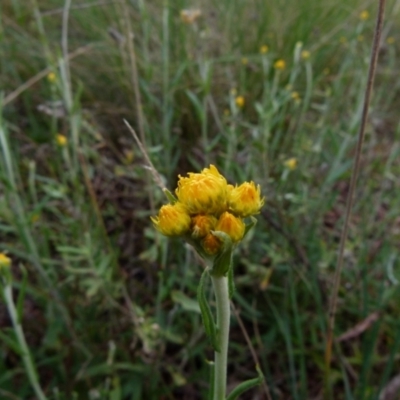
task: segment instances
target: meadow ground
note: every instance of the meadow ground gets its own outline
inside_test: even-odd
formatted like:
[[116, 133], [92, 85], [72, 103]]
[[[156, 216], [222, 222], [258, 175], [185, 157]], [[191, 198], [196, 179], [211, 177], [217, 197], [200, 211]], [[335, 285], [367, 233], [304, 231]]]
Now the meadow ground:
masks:
[[[0, 3], [0, 251], [12, 259], [13, 293], [41, 386], [48, 399], [205, 399], [212, 350], [204, 334], [195, 294], [203, 266], [192, 250], [179, 239], [168, 239], [157, 233], [149, 219], [166, 199], [145, 167], [146, 162], [123, 120], [133, 125], [168, 188], [176, 188], [177, 176], [215, 164], [231, 183], [252, 180], [261, 185], [266, 200], [256, 227], [235, 252], [235, 308], [240, 318], [232, 317], [228, 378], [229, 387], [256, 374], [254, 357], [243, 332], [247, 332], [266, 379], [271, 399], [321, 399], [324, 383], [333, 388], [333, 400], [396, 400], [399, 395], [400, 345], [399, 241], [400, 237], [399, 78], [400, 0], [388, 1], [377, 71], [345, 257], [335, 329], [336, 343], [330, 372], [325, 371], [324, 354], [329, 301], [365, 88], [377, 6], [374, 1], [151, 0], [131, 0], [79, 2], [52, 0], [5, 0]], [[0, 399], [35, 399], [5, 303], [0, 303]], [[243, 394], [242, 399], [267, 399], [264, 385]]]

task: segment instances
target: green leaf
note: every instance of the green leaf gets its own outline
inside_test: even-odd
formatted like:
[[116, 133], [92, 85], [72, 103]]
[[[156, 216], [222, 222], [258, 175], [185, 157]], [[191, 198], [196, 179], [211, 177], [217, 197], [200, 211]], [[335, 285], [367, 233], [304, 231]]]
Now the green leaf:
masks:
[[167, 198], [171, 204], [175, 204], [178, 200], [177, 199], [169, 190], [165, 188], [166, 189], [163, 189], [164, 192]]
[[245, 230], [243, 238], [247, 235], [250, 230], [257, 224], [257, 219], [253, 217], [250, 217], [251, 222], [247, 225], [245, 226]]
[[[21, 356], [22, 356], [23, 353], [17, 341], [5, 333], [5, 329], [1, 330], [0, 331], [0, 341], [2, 341], [8, 346], [16, 353]], [[14, 332], [13, 332], [12, 328], [9, 329], [10, 335], [13, 335]]]
[[226, 276], [230, 268], [232, 263], [232, 259], [233, 245], [231, 238], [226, 233], [219, 231], [212, 231], [211, 233], [223, 242], [222, 248], [217, 255], [214, 261], [213, 266], [211, 270], [211, 274], [216, 277]]
[[175, 290], [176, 291], [172, 291], [171, 296], [173, 301], [178, 304], [181, 305], [184, 310], [199, 313], [201, 312], [200, 309], [198, 302], [190, 298], [183, 293], [183, 292]]
[[22, 277], [22, 283], [20, 287], [16, 308], [17, 308], [17, 313], [18, 319], [21, 323], [22, 319], [23, 309], [23, 305], [25, 297], [26, 288], [27, 284], [27, 273], [26, 269], [22, 266], [21, 265]]
[[251, 379], [241, 383], [234, 389], [232, 391], [226, 399], [227, 400], [233, 400], [237, 399], [237, 397], [246, 391], [252, 388], [261, 384], [264, 379], [264, 377], [258, 365], [256, 367], [258, 373], [258, 377], [257, 378]]
[[205, 269], [200, 279], [200, 282], [198, 288], [197, 295], [206, 334], [209, 339], [211, 344], [215, 351], [219, 351], [219, 347], [217, 338], [216, 325], [213, 318], [209, 305], [206, 298], [205, 291], [205, 280], [208, 273], [208, 269]]

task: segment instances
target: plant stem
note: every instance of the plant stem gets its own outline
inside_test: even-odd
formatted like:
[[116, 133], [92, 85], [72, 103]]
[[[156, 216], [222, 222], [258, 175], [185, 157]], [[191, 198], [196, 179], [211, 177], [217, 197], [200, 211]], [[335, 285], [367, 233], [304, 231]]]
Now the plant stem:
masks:
[[228, 284], [228, 279], [225, 275], [221, 277], [211, 276], [212, 282], [214, 289], [216, 300], [216, 320], [219, 349], [220, 351], [215, 351], [214, 380], [214, 391], [213, 400], [225, 400], [226, 394], [227, 368], [227, 357], [229, 337], [230, 315], [230, 306]]
[[39, 383], [36, 370], [31, 357], [30, 353], [18, 315], [12, 295], [12, 287], [10, 283], [6, 283], [4, 287], [4, 296], [14, 329], [20, 348], [21, 354], [29, 380], [33, 388], [36, 395], [37, 399], [42, 400], [47, 400], [47, 399]]

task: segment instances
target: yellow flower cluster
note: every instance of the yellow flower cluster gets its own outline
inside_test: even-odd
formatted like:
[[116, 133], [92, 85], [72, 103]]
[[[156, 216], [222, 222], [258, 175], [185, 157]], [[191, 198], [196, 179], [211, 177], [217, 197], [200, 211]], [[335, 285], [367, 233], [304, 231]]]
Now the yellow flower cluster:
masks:
[[67, 146], [68, 140], [66, 136], [61, 134], [57, 134], [56, 137], [56, 144], [61, 147]]
[[278, 59], [274, 64], [274, 68], [277, 70], [281, 70], [281, 71], [285, 69], [286, 68], [286, 64], [285, 60], [281, 59]]
[[6, 254], [2, 253], [0, 253], [0, 269], [3, 268], [8, 268], [11, 264], [11, 260]]
[[178, 186], [175, 192], [177, 199], [175, 203], [162, 206], [157, 217], [150, 217], [157, 230], [167, 236], [182, 236], [198, 242], [207, 254], [214, 255], [220, 250], [222, 243], [218, 237], [212, 234], [215, 230], [228, 234], [233, 243], [237, 243], [243, 238], [246, 228], [243, 218], [258, 214], [265, 201], [261, 196], [260, 187], [252, 182], [244, 182], [243, 184], [234, 186], [227, 183], [226, 179], [222, 176], [213, 164], [198, 173], [188, 173], [187, 177], [179, 176]]
[[369, 19], [369, 12], [366, 10], [362, 11], [359, 15], [359, 19], [363, 21], [365, 21]]

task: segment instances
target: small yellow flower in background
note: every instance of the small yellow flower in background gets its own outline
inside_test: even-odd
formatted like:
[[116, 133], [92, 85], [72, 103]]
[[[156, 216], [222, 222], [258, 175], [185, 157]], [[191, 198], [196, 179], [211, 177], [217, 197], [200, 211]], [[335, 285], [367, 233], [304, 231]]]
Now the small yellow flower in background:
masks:
[[362, 35], [358, 35], [357, 38], [358, 41], [360, 42], [364, 41], [364, 36]]
[[301, 53], [301, 57], [304, 61], [305, 60], [309, 59], [311, 55], [310, 51], [306, 50], [303, 50]]
[[33, 224], [35, 224], [40, 218], [40, 214], [36, 212], [37, 213], [33, 213], [30, 218], [30, 222]]
[[201, 10], [197, 9], [184, 9], [180, 11], [180, 17], [182, 21], [183, 22], [187, 24], [193, 24], [202, 14]]
[[291, 98], [295, 100], [301, 99], [300, 98], [300, 96], [298, 92], [296, 91], [295, 91], [291, 93]]
[[238, 186], [237, 186], [229, 190], [229, 197], [228, 202], [229, 210], [233, 213], [237, 215], [242, 217], [246, 217], [251, 215], [258, 214], [260, 210], [264, 203], [264, 198], [261, 198], [260, 186], [253, 183], [255, 182], [246, 182]]
[[329, 75], [330, 71], [330, 68], [324, 68], [322, 72], [323, 72], [324, 75]]
[[286, 67], [286, 62], [282, 59], [278, 59], [274, 64], [274, 68], [278, 70], [284, 70]]
[[235, 243], [239, 242], [243, 237], [245, 230], [245, 225], [241, 219], [228, 212], [224, 212], [220, 217], [214, 231], [221, 231], [225, 233], [230, 236], [231, 240]]
[[67, 137], [66, 136], [61, 134], [57, 134], [56, 137], [56, 142], [58, 146], [63, 147], [67, 145], [68, 141]]
[[363, 21], [367, 20], [368, 18], [369, 20], [369, 12], [366, 10], [362, 11], [359, 15], [359, 19]]
[[0, 253], [0, 269], [10, 267], [11, 263], [11, 259], [5, 254], [4, 253]]
[[241, 59], [241, 63], [244, 65], [247, 65], [248, 63], [248, 58], [244, 57]]
[[293, 91], [291, 94], [291, 98], [297, 103], [300, 103], [301, 101], [300, 95], [297, 91]]
[[395, 38], [392, 36], [391, 36], [387, 38], [386, 41], [387, 44], [394, 44], [395, 42]]
[[55, 82], [57, 78], [55, 73], [54, 72], [50, 72], [47, 76], [47, 80], [51, 83], [54, 83]]
[[284, 166], [290, 170], [295, 170], [297, 167], [297, 163], [298, 163], [296, 158], [290, 158], [284, 162]]
[[237, 96], [235, 100], [235, 102], [236, 106], [240, 108], [244, 107], [245, 103], [245, 98], [242, 96]]
[[133, 162], [134, 158], [134, 151], [132, 150], [126, 150], [124, 153], [124, 160], [123, 160], [125, 164], [131, 164]]
[[260, 52], [261, 54], [265, 54], [269, 51], [269, 47], [266, 45], [262, 45], [260, 48]]
[[217, 219], [214, 216], [210, 215], [202, 215], [200, 214], [195, 216], [192, 219], [192, 237], [197, 238], [202, 238], [206, 236], [210, 233], [211, 230], [216, 230], [214, 229], [217, 223]]
[[157, 217], [151, 217], [152, 222], [159, 231], [166, 236], [181, 236], [185, 234], [190, 230], [191, 224], [191, 220], [186, 208], [179, 202], [173, 205], [169, 204], [162, 206]]
[[342, 45], [343, 44], [347, 43], [347, 38], [345, 36], [341, 36], [339, 39], [339, 41]]
[[207, 214], [221, 213], [225, 206], [227, 191], [227, 180], [220, 174], [215, 166], [211, 165], [209, 169], [205, 168], [201, 173], [189, 173], [187, 178], [179, 175], [178, 187], [175, 192], [179, 201], [185, 205], [190, 214], [198, 214], [202, 213]]

